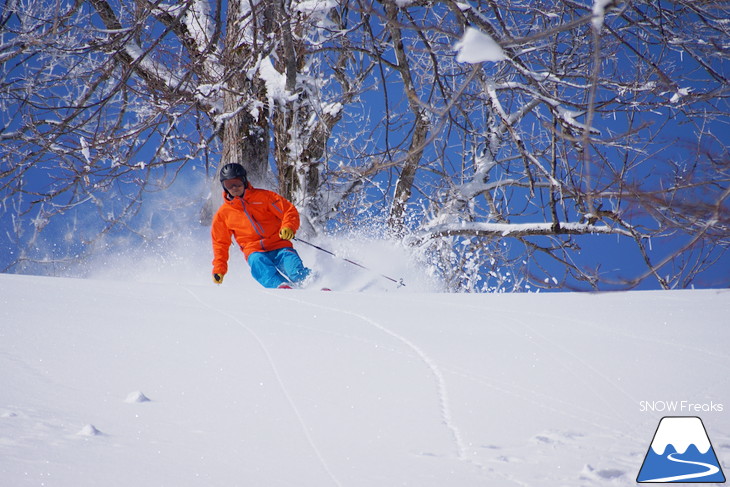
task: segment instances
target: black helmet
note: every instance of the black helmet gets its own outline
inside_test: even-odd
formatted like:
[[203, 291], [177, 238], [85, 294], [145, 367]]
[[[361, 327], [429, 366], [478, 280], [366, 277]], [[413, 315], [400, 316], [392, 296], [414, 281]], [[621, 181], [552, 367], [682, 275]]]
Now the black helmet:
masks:
[[245, 183], [247, 182], [247, 174], [245, 170], [242, 165], [235, 163], [227, 164], [222, 167], [220, 171], [220, 181], [239, 178]]

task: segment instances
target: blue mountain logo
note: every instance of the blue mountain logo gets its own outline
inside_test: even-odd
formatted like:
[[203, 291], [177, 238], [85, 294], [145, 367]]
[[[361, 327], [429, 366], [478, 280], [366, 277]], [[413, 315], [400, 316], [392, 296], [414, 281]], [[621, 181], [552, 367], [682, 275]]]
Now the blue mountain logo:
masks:
[[724, 483], [726, 480], [701, 419], [697, 417], [664, 417], [660, 421], [637, 478], [637, 483], [666, 483], [675, 482], [698, 483]]

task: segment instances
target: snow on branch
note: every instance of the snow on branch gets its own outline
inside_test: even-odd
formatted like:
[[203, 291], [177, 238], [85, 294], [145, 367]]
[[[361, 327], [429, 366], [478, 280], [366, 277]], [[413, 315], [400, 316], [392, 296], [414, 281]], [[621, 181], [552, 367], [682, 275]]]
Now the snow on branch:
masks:
[[145, 78], [151, 81], [155, 81], [174, 91], [181, 90], [188, 91], [191, 87], [190, 83], [186, 83], [187, 77], [181, 72], [175, 72], [163, 64], [150, 59], [147, 51], [143, 51], [140, 46], [130, 40], [124, 47], [124, 53], [128, 56], [130, 65], [136, 67]]
[[478, 64], [484, 62], [498, 62], [506, 59], [505, 53], [497, 42], [488, 35], [472, 27], [467, 27], [461, 40], [454, 45], [454, 49], [457, 53], [457, 61], [463, 63]]
[[[123, 45], [117, 53], [118, 57], [126, 64], [134, 68], [147, 82], [157, 84], [173, 91], [192, 93], [194, 88], [187, 73], [173, 70], [162, 62], [154, 60], [151, 54], [152, 48], [144, 48], [135, 41], [134, 36], [128, 35], [120, 39]], [[106, 0], [92, 0], [91, 3], [101, 18], [106, 28], [117, 32], [126, 32], [111, 5]], [[167, 28], [174, 31], [176, 27], [172, 24], [177, 24], [182, 16], [188, 14], [189, 6], [178, 8], [168, 7], [166, 11], [161, 5], [156, 8], [167, 15], [174, 13], [175, 17], [167, 20]]]
[[613, 234], [635, 237], [632, 233], [624, 229], [586, 223], [554, 223], [550, 222], [542, 223], [495, 223], [464, 222], [455, 224], [442, 224], [431, 227], [422, 233], [421, 240], [451, 236], [503, 237], [549, 236], [554, 235]]

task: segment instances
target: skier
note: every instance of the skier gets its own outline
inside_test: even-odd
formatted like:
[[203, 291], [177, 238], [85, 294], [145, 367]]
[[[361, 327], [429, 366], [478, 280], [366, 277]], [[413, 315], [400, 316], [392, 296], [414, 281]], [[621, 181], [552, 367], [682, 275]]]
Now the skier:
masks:
[[241, 248], [248, 263], [253, 277], [266, 288], [292, 289], [292, 284], [302, 283], [312, 271], [304, 266], [300, 257], [291, 243], [300, 224], [299, 214], [295, 206], [281, 195], [267, 190], [255, 188], [248, 182], [245, 169], [239, 164], [228, 164], [221, 167], [220, 180], [223, 187], [225, 202], [220, 206], [213, 219], [211, 230], [214, 257], [213, 262], [213, 279], [216, 284], [221, 284], [228, 269], [229, 250], [233, 237]]

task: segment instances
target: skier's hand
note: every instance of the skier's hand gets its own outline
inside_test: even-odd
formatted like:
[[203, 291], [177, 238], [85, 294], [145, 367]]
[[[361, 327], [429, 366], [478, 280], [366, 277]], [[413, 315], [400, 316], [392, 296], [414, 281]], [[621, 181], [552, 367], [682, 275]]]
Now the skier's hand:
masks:
[[224, 274], [213, 273], [213, 280], [216, 284], [220, 284], [222, 283], [224, 278]]
[[295, 237], [295, 232], [291, 229], [287, 227], [282, 227], [279, 233], [280, 238], [286, 240], [291, 240]]

